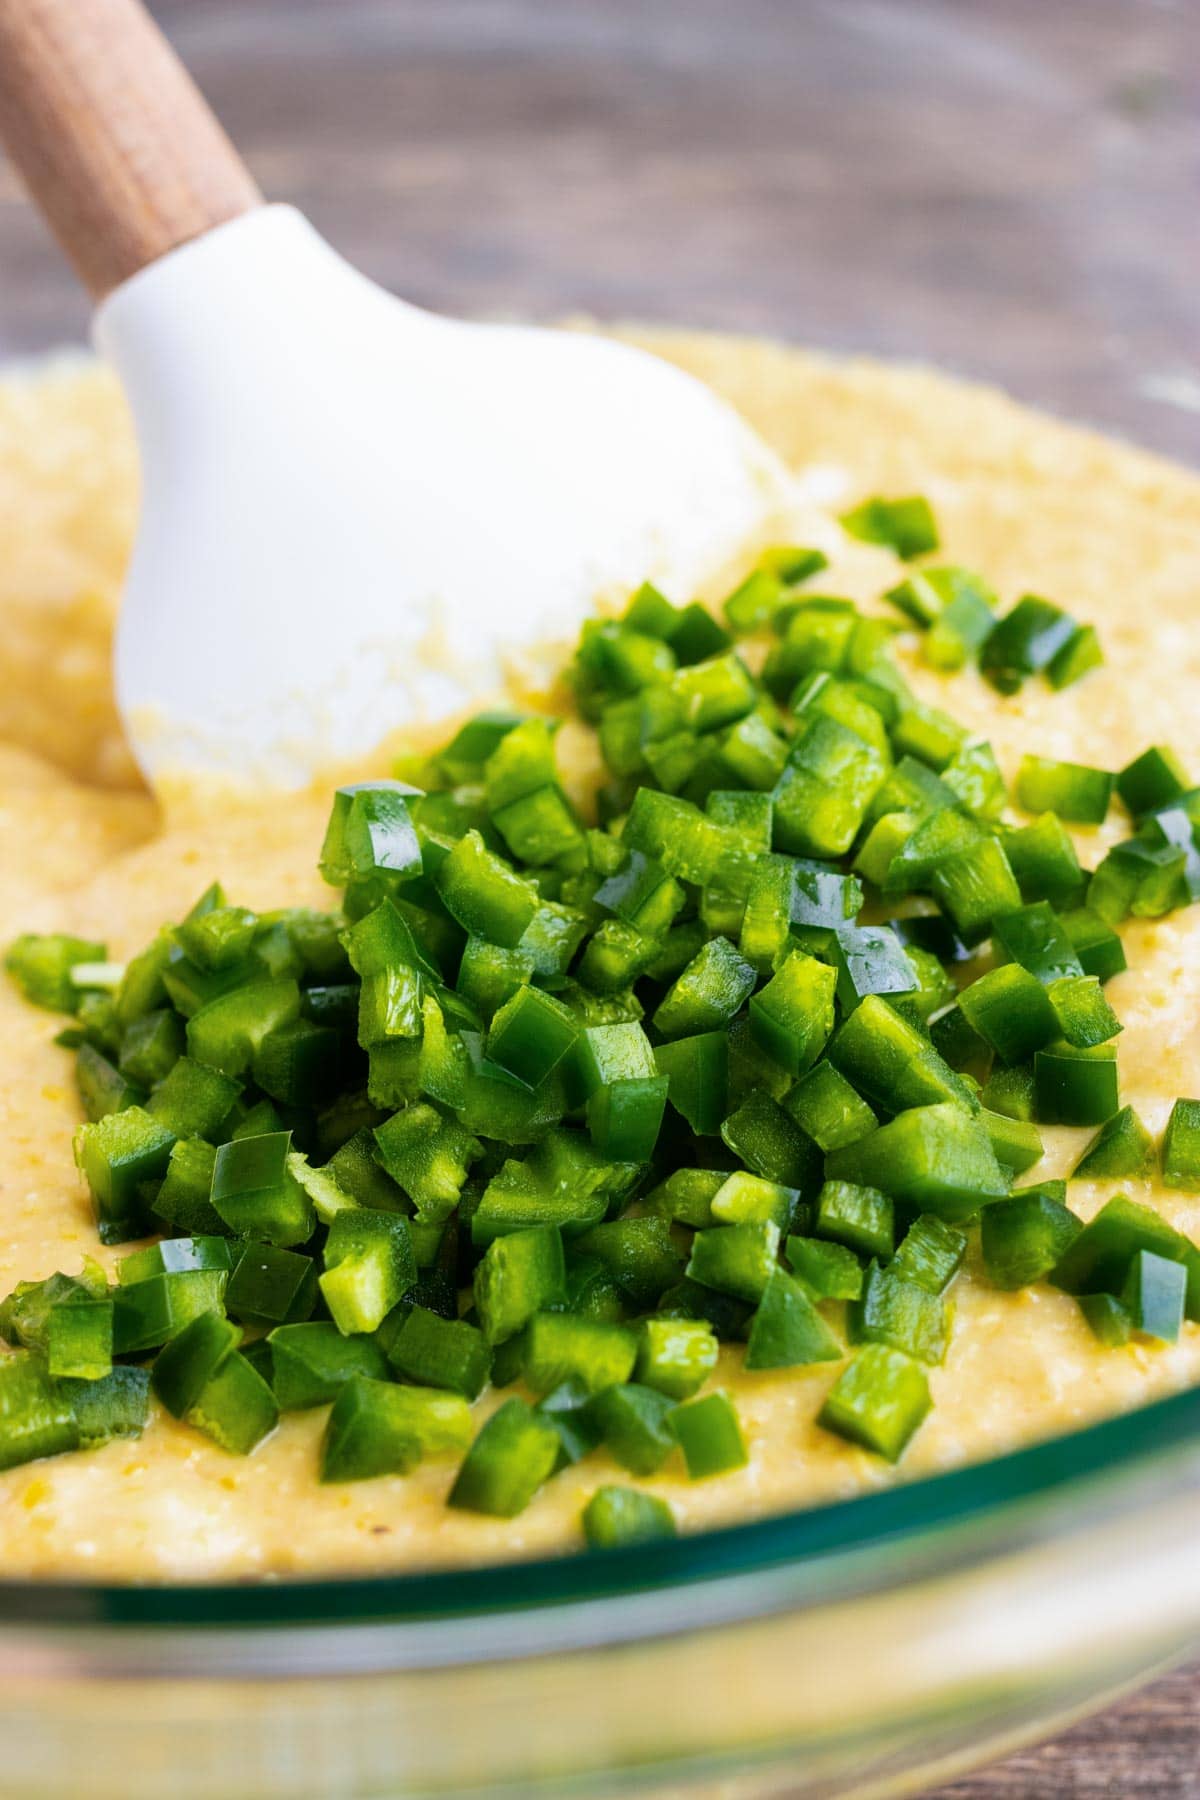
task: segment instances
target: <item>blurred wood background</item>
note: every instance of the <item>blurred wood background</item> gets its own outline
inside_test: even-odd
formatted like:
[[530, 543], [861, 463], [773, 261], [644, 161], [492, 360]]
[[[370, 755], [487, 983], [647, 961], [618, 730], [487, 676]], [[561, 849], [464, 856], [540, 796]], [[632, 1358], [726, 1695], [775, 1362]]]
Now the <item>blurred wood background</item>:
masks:
[[[297, 200], [357, 264], [419, 303], [470, 313], [551, 317], [570, 311], [773, 333], [824, 345], [927, 359], [1005, 384], [1022, 396], [1200, 462], [1200, 4], [1195, 0], [158, 0], [153, 3], [269, 192]], [[86, 313], [8, 172], [0, 173], [0, 354], [81, 336]]]
[[[935, 361], [957, 372], [1000, 382], [1020, 396], [1200, 464], [1200, 0], [160, 0], [153, 5], [271, 196], [296, 200], [354, 262], [413, 301], [468, 314], [551, 318], [570, 312], [776, 334], [825, 346]], [[938, 1800], [1177, 1800], [1200, 1795], [1200, 1676], [1183, 1672], [1049, 1744], [942, 1790]], [[0, 166], [0, 356], [39, 350], [84, 336], [87, 311], [7, 169]]]

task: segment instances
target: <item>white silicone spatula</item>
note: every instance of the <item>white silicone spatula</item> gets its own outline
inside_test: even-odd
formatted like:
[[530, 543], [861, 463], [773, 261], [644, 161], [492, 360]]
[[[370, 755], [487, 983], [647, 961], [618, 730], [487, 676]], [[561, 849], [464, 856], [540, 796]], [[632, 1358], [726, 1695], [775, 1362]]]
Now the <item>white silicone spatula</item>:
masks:
[[142, 515], [115, 650], [118, 697], [140, 763], [152, 778], [180, 765], [303, 780], [329, 758], [363, 751], [420, 711], [447, 710], [493, 687], [506, 652], [572, 630], [595, 599], [650, 578], [683, 596], [725, 564], [780, 502], [784, 475], [772, 457], [726, 405], [688, 375], [646, 354], [583, 334], [450, 321], [396, 300], [348, 267], [294, 209], [267, 204], [173, 53], [136, 0], [0, 0], [0, 126], [12, 157], [97, 303], [95, 340], [117, 367], [132, 406], [143, 468]]

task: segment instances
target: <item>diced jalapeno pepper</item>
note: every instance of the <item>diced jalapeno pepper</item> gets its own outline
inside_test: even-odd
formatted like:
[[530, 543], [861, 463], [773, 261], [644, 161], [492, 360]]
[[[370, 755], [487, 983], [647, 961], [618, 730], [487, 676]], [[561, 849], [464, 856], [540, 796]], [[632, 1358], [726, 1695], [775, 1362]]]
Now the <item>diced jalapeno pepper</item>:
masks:
[[327, 1483], [366, 1479], [386, 1474], [408, 1472], [427, 1456], [462, 1451], [471, 1439], [471, 1415], [467, 1402], [458, 1394], [377, 1381], [356, 1374], [340, 1386], [328, 1420], [321, 1453], [320, 1480]]
[[582, 1522], [585, 1538], [590, 1547], [604, 1549], [620, 1548], [672, 1538], [678, 1533], [674, 1516], [668, 1503], [660, 1498], [618, 1485], [607, 1485], [595, 1490], [583, 1511]]
[[704, 1479], [743, 1467], [749, 1462], [748, 1453], [735, 1407], [726, 1394], [717, 1392], [675, 1407], [668, 1416], [669, 1428], [682, 1449], [689, 1477], [693, 1480]]
[[324, 1251], [325, 1272], [318, 1278], [321, 1292], [337, 1327], [346, 1334], [373, 1332], [416, 1282], [417, 1270], [408, 1223], [405, 1218], [360, 1207], [337, 1212], [331, 1223]]
[[331, 1402], [345, 1383], [357, 1375], [377, 1380], [387, 1379], [388, 1361], [372, 1337], [343, 1335], [332, 1322], [311, 1321], [275, 1327], [267, 1340], [271, 1355], [271, 1385], [281, 1411], [305, 1410]]
[[522, 1512], [557, 1466], [561, 1442], [554, 1424], [518, 1397], [506, 1401], [486, 1422], [466, 1454], [448, 1498], [449, 1506], [501, 1517], [513, 1517]]
[[1115, 1047], [1107, 1043], [1081, 1049], [1061, 1041], [1038, 1051], [1034, 1062], [1038, 1117], [1041, 1122], [1082, 1125], [1101, 1125], [1117, 1111], [1120, 1103]]
[[1007, 1195], [1009, 1183], [993, 1152], [984, 1123], [952, 1104], [943, 1104], [910, 1110], [855, 1143], [831, 1154], [825, 1161], [829, 1178], [887, 1190], [892, 1196], [941, 1217], [946, 1223], [959, 1223], [990, 1202]]
[[839, 1377], [827, 1396], [818, 1419], [825, 1428], [894, 1462], [898, 1461], [911, 1438], [927, 1414], [931, 1404], [927, 1378], [921, 1364], [899, 1350], [878, 1342], [865, 1345]]

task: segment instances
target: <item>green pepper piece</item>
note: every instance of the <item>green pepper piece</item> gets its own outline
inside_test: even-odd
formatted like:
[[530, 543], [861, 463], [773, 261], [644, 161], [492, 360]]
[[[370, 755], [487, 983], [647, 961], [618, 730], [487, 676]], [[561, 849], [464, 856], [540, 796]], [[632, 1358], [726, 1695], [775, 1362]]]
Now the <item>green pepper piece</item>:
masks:
[[726, 1394], [719, 1391], [675, 1407], [668, 1416], [669, 1428], [682, 1449], [689, 1477], [693, 1480], [703, 1479], [747, 1466], [749, 1458], [736, 1409]]
[[228, 1270], [211, 1268], [168, 1271], [114, 1290], [113, 1348], [116, 1355], [133, 1354], [165, 1344], [198, 1317], [221, 1314]]
[[910, 1439], [930, 1410], [931, 1402], [927, 1378], [921, 1364], [900, 1351], [878, 1342], [865, 1345], [841, 1374], [830, 1391], [818, 1417], [820, 1425], [894, 1463], [898, 1461]]
[[503, 738], [523, 721], [521, 715], [498, 710], [480, 712], [465, 723], [435, 758], [437, 769], [447, 782], [454, 784], [470, 783], [480, 779], [485, 765]]
[[142, 1108], [134, 1106], [79, 1127], [74, 1140], [75, 1160], [90, 1187], [101, 1242], [117, 1243], [142, 1235], [144, 1228], [143, 1184], [161, 1179], [166, 1170], [174, 1140], [173, 1134]]
[[75, 1069], [76, 1081], [81, 1101], [88, 1120], [94, 1122], [132, 1106], [143, 1104], [145, 1094], [125, 1077], [114, 1063], [90, 1043], [84, 1042], [78, 1048]]
[[314, 1226], [312, 1203], [290, 1167], [291, 1132], [280, 1131], [235, 1139], [219, 1147], [215, 1158], [211, 1199], [213, 1207], [232, 1231], [282, 1248], [306, 1242]]
[[1079, 906], [1086, 883], [1072, 839], [1056, 813], [1050, 810], [1023, 827], [1004, 829], [1002, 841], [1022, 897], [1028, 903], [1047, 902], [1053, 907]]
[[756, 978], [754, 969], [726, 938], [718, 936], [707, 943], [689, 963], [672, 985], [653, 1015], [653, 1024], [664, 1038], [683, 1037], [720, 1029], [737, 1014], [754, 989]]
[[186, 1030], [188, 1056], [209, 1066], [234, 1079], [244, 1074], [268, 1033], [300, 1016], [300, 992], [295, 979], [283, 978], [274, 980], [251, 981], [207, 1002], [188, 1019]]
[[524, 1377], [532, 1392], [542, 1396], [568, 1380], [576, 1380], [591, 1394], [630, 1380], [637, 1357], [637, 1336], [624, 1326], [561, 1313], [542, 1312], [534, 1314], [525, 1328]]
[[783, 1108], [766, 1093], [751, 1091], [736, 1110], [725, 1119], [720, 1128], [725, 1145], [756, 1175], [790, 1189], [808, 1191], [818, 1183], [821, 1175], [821, 1160], [811, 1141]]
[[561, 1237], [556, 1227], [539, 1227], [496, 1238], [487, 1249], [474, 1274], [474, 1297], [485, 1338], [493, 1346], [503, 1343], [518, 1333], [535, 1313], [565, 1299], [565, 1272]]
[[698, 1231], [694, 1236], [686, 1272], [689, 1279], [754, 1304], [760, 1300], [777, 1262], [780, 1238], [779, 1226], [771, 1220], [737, 1225], [729, 1225]]
[[1134, 1329], [1141, 1334], [1165, 1342], [1177, 1342], [1183, 1322], [1188, 1280], [1187, 1270], [1178, 1261], [1166, 1258], [1149, 1250], [1141, 1249], [1132, 1258], [1120, 1298], [1130, 1316]]
[[677, 1401], [689, 1399], [700, 1388], [717, 1365], [718, 1343], [711, 1324], [706, 1320], [658, 1317], [645, 1320], [641, 1326], [635, 1373], [636, 1381]]
[[264, 1341], [269, 1345], [271, 1360], [271, 1385], [281, 1411], [307, 1410], [333, 1401], [342, 1386], [356, 1375], [383, 1381], [388, 1375], [388, 1362], [375, 1340], [365, 1336], [345, 1337], [332, 1322], [313, 1321], [277, 1326]]
[[515, 948], [534, 917], [538, 906], [536, 890], [531, 882], [516, 873], [511, 866], [488, 849], [478, 831], [470, 830], [457, 842], [435, 873], [435, 886], [448, 912], [466, 931], [505, 948]]
[[999, 1068], [992, 1072], [980, 1095], [982, 1109], [1026, 1124], [1034, 1122], [1036, 1109], [1034, 1077], [1032, 1063], [1009, 1068]]
[[862, 1289], [863, 1271], [857, 1255], [844, 1245], [815, 1238], [789, 1235], [786, 1244], [786, 1257], [799, 1282], [818, 1301], [829, 1299], [857, 1299]]
[[676, 623], [669, 634], [669, 642], [681, 666], [697, 665], [703, 660], [712, 658], [730, 645], [730, 636], [701, 602], [693, 602], [678, 610]]
[[147, 1013], [127, 1027], [122, 1036], [118, 1064], [121, 1073], [129, 1081], [145, 1089], [149, 1089], [164, 1079], [184, 1051], [184, 1026], [176, 1013], [164, 1009]]
[[714, 1224], [710, 1201], [726, 1180], [725, 1171], [683, 1168], [675, 1171], [642, 1199], [643, 1208], [648, 1212], [696, 1229], [704, 1228]]
[[1124, 766], [1115, 777], [1115, 786], [1120, 797], [1136, 820], [1159, 807], [1171, 805], [1189, 790], [1190, 781], [1175, 753], [1168, 746], [1152, 746]]
[[722, 768], [743, 787], [757, 792], [768, 793], [774, 788], [785, 766], [788, 750], [787, 740], [771, 726], [759, 708], [725, 729], [718, 739]]
[[668, 1078], [658, 1074], [652, 1048], [640, 1024], [587, 1027], [579, 1035], [568, 1059], [569, 1092], [586, 1104], [588, 1128], [595, 1146], [611, 1160], [635, 1162], [648, 1160], [658, 1135], [667, 1096]]
[[664, 1290], [680, 1278], [683, 1258], [672, 1241], [668, 1221], [658, 1217], [626, 1217], [597, 1225], [577, 1240], [574, 1248], [580, 1253], [594, 1257], [602, 1263], [633, 1307], [648, 1310]]
[[1018, 690], [1027, 676], [1047, 669], [1055, 658], [1071, 641], [1077, 630], [1075, 622], [1053, 603], [1034, 595], [1024, 595], [997, 624], [984, 643], [980, 655], [980, 670], [1002, 694], [1012, 694]]
[[181, 1055], [146, 1103], [146, 1111], [163, 1127], [179, 1138], [206, 1138], [216, 1134], [242, 1092], [240, 1084], [214, 1068]]
[[[377, 1147], [372, 1129], [365, 1126], [352, 1134], [336, 1151], [320, 1174], [328, 1177], [342, 1193], [359, 1206], [384, 1211], [398, 1212], [406, 1209], [403, 1192], [389, 1174], [385, 1172], [375, 1154]], [[341, 1210], [336, 1205], [324, 1222], [331, 1222], [332, 1211]]]
[[411, 1197], [421, 1220], [439, 1223], [449, 1217], [458, 1203], [470, 1167], [483, 1153], [483, 1144], [455, 1121], [445, 1119], [436, 1109], [422, 1102], [415, 1102], [374, 1129], [374, 1139], [380, 1163], [396, 1183]]
[[231, 1272], [225, 1295], [226, 1310], [237, 1319], [248, 1322], [276, 1325], [303, 1321], [311, 1314], [317, 1298], [317, 1272], [313, 1259], [288, 1250], [260, 1244], [247, 1246]]
[[866, 816], [868, 807], [887, 776], [889, 761], [882, 752], [836, 719], [810, 711], [789, 751], [788, 760], [772, 792], [775, 808], [775, 839], [777, 850], [799, 855], [819, 858], [843, 856], [850, 848]]
[[64, 934], [23, 934], [14, 941], [5, 955], [4, 966], [28, 1002], [51, 1011], [71, 1013], [77, 1010], [81, 990], [71, 976], [76, 965], [104, 962], [107, 952], [104, 944]]
[[876, 1115], [831, 1061], [822, 1060], [806, 1073], [785, 1096], [784, 1109], [823, 1152], [827, 1153], [857, 1140], [877, 1124]]
[[610, 1386], [597, 1393], [588, 1405], [587, 1415], [600, 1433], [601, 1439], [615, 1460], [632, 1474], [645, 1475], [655, 1473], [671, 1454], [676, 1444], [667, 1423], [674, 1404], [666, 1395], [646, 1386], [628, 1381], [621, 1385]]
[[1053, 810], [1063, 821], [1088, 824], [1102, 824], [1109, 810], [1114, 778], [1111, 773], [1080, 764], [1025, 755], [1022, 760], [1017, 776], [1015, 792], [1018, 804], [1028, 811], [1037, 814]]
[[543, 1397], [535, 1409], [538, 1415], [548, 1420], [558, 1433], [560, 1444], [556, 1470], [576, 1464], [599, 1447], [601, 1440], [600, 1428], [592, 1416], [589, 1403], [592, 1397], [580, 1383], [569, 1379]]
[[1126, 969], [1127, 964], [1124, 951], [1120, 938], [1102, 918], [1085, 908], [1079, 908], [1064, 915], [1063, 924], [1079, 958], [1083, 973], [1097, 977], [1102, 983]]
[[871, 1342], [885, 1344], [929, 1365], [943, 1363], [951, 1331], [944, 1298], [897, 1272], [893, 1265], [883, 1270], [873, 1261], [868, 1267], [861, 1296], [847, 1307], [847, 1326], [853, 1343]]
[[[921, 1214], [912, 1224], [899, 1245], [888, 1267], [888, 1272], [918, 1286], [936, 1296], [944, 1293], [960, 1267], [966, 1252], [967, 1240], [963, 1233], [947, 1225], [935, 1215]], [[992, 1209], [988, 1208], [983, 1216], [987, 1217]]]
[[467, 1403], [460, 1395], [378, 1381], [356, 1374], [340, 1386], [329, 1417], [321, 1451], [320, 1480], [325, 1484], [409, 1472], [428, 1456], [463, 1450], [471, 1439], [471, 1415]]
[[491, 1363], [491, 1353], [482, 1332], [476, 1327], [461, 1319], [444, 1319], [423, 1306], [413, 1306], [387, 1351], [388, 1359], [399, 1374], [420, 1385], [441, 1388], [460, 1394], [469, 1401], [477, 1399], [487, 1382]]
[[820, 1191], [814, 1228], [817, 1236], [843, 1245], [853, 1251], [890, 1258], [894, 1245], [894, 1205], [889, 1195], [877, 1189], [839, 1180], [827, 1180]]
[[962, 990], [957, 1004], [972, 1027], [1009, 1066], [1027, 1061], [1034, 1053], [1062, 1034], [1059, 1019], [1047, 991], [1040, 980], [1017, 962], [999, 965]]
[[1133, 1321], [1122, 1301], [1112, 1295], [1098, 1293], [1078, 1295], [1078, 1304], [1089, 1327], [1098, 1340], [1108, 1348], [1119, 1348], [1129, 1343], [1133, 1333]]
[[229, 968], [243, 962], [251, 950], [259, 924], [258, 916], [242, 906], [219, 905], [200, 912], [192, 912], [172, 933], [174, 940], [187, 958], [202, 970], [215, 971]]
[[1045, 670], [1046, 679], [1052, 688], [1061, 691], [1104, 663], [1104, 658], [1098, 634], [1092, 624], [1079, 627], [1051, 659]]
[[408, 1220], [396, 1215], [358, 1207], [335, 1213], [324, 1248], [325, 1272], [318, 1278], [321, 1292], [337, 1327], [347, 1335], [374, 1331], [416, 1282], [417, 1270]]
[[870, 497], [840, 516], [840, 523], [850, 535], [863, 541], [888, 547], [905, 561], [938, 548], [939, 536], [931, 507], [923, 496], [916, 495], [898, 499], [887, 499], [881, 496]]
[[31, 1351], [21, 1350], [0, 1358], [0, 1469], [6, 1469], [43, 1457], [76, 1449], [80, 1442], [79, 1426], [63, 1386], [51, 1380], [42, 1357]]
[[567, 1007], [551, 995], [524, 984], [494, 1014], [487, 1040], [487, 1053], [492, 1062], [531, 1089], [539, 1087], [572, 1047], [579, 1032], [578, 1023]]
[[1072, 1171], [1073, 1179], [1137, 1178], [1149, 1176], [1153, 1170], [1155, 1158], [1154, 1142], [1149, 1132], [1132, 1107], [1126, 1105], [1105, 1122], [1089, 1143]]
[[56, 1273], [40, 1281], [19, 1282], [14, 1290], [0, 1304], [0, 1336], [9, 1343], [44, 1352], [47, 1345], [51, 1317], [60, 1306], [88, 1300], [104, 1300], [107, 1296], [107, 1282], [104, 1272], [97, 1263], [85, 1257], [79, 1278]]
[[1041, 901], [1024, 906], [994, 921], [993, 935], [997, 945], [1006, 957], [1026, 970], [1047, 986], [1060, 979], [1081, 976], [1085, 972], [1075, 947], [1063, 922], [1047, 902]]
[[833, 946], [837, 971], [837, 999], [844, 1013], [849, 1014], [869, 994], [897, 996], [913, 993], [920, 985], [913, 965], [895, 933], [889, 927], [846, 925], [836, 932]]
[[1120, 1103], [1115, 1046], [1107, 1043], [1088, 1048], [1077, 1048], [1064, 1042], [1051, 1045], [1036, 1052], [1034, 1063], [1038, 1116], [1041, 1122], [1051, 1124], [1100, 1125], [1118, 1110]]
[[1176, 1099], [1162, 1140], [1161, 1155], [1162, 1181], [1164, 1186], [1176, 1190], [1200, 1190], [1200, 1100]]
[[239, 1258], [240, 1248], [219, 1235], [196, 1234], [162, 1239], [152, 1245], [123, 1257], [117, 1265], [118, 1284], [128, 1286], [152, 1279], [158, 1274], [197, 1270], [231, 1271]]
[[838, 597], [810, 595], [777, 611], [773, 624], [782, 640], [771, 648], [762, 671], [762, 680], [770, 692], [782, 702], [799, 677], [813, 670], [840, 671], [846, 663], [849, 646], [857, 619], [857, 610], [852, 601]]
[[252, 1058], [252, 1072], [255, 1083], [275, 1100], [288, 1107], [316, 1107], [332, 1096], [340, 1082], [344, 1050], [343, 1034], [341, 1030], [300, 1018], [269, 1032]]
[[522, 1162], [506, 1160], [484, 1191], [470, 1221], [472, 1244], [483, 1249], [496, 1238], [540, 1226], [555, 1226], [568, 1236], [576, 1236], [603, 1220], [609, 1208], [609, 1194], [599, 1177], [573, 1184], [547, 1182], [530, 1157]]
[[66, 1399], [72, 1412], [82, 1448], [91, 1448], [118, 1438], [138, 1438], [147, 1422], [151, 1371], [139, 1367], [117, 1366], [97, 1379], [60, 1378], [55, 1383], [60, 1397]]
[[1004, 1113], [993, 1113], [982, 1107], [979, 1116], [983, 1123], [996, 1158], [1003, 1168], [1017, 1174], [1024, 1172], [1040, 1160], [1044, 1152], [1044, 1144], [1035, 1124], [1029, 1121], [1017, 1120]]
[[831, 1154], [826, 1160], [827, 1177], [875, 1188], [884, 1187], [893, 1197], [940, 1216], [948, 1224], [959, 1224], [984, 1206], [1008, 1193], [1009, 1182], [997, 1161], [983, 1122], [951, 1104], [914, 1108], [851, 1145]]
[[108, 1374], [112, 1367], [113, 1343], [113, 1303], [110, 1299], [79, 1294], [70, 1296], [51, 1310], [47, 1324], [46, 1353], [48, 1372], [51, 1377], [71, 1377], [86, 1381], [96, 1381]]
[[752, 711], [759, 697], [753, 677], [736, 652], [729, 652], [679, 669], [671, 680], [671, 692], [680, 702], [686, 728], [698, 733], [715, 730], [734, 722]]
[[422, 874], [421, 848], [412, 818], [411, 805], [419, 791], [399, 781], [374, 781], [341, 787], [336, 791], [318, 866], [329, 884], [344, 887], [352, 881], [381, 880], [389, 888]]
[[880, 996], [868, 995], [836, 1032], [829, 1044], [828, 1054], [831, 1062], [869, 1103], [889, 1113], [950, 1101], [968, 1110], [975, 1110], [979, 1102], [919, 1030], [903, 1018]]
[[940, 612], [930, 623], [922, 645], [924, 659], [933, 667], [946, 672], [957, 671], [976, 656], [996, 625], [996, 594], [980, 577], [964, 569], [948, 567], [939, 569], [926, 569], [912, 579], [932, 586], [943, 602]]
[[713, 1031], [694, 1036], [684, 1037], [658, 1046], [654, 1053], [657, 1070], [668, 1082], [667, 1096], [670, 1103], [698, 1135], [715, 1136], [720, 1132], [728, 1104], [729, 1064], [727, 1035], [722, 1031]]
[[983, 740], [965, 742], [940, 771], [941, 778], [971, 815], [979, 820], [994, 821], [1003, 813], [1007, 800], [1007, 789], [991, 744]]
[[[1197, 1254], [1193, 1245], [1153, 1209], [1119, 1195], [1108, 1201], [1072, 1241], [1050, 1274], [1053, 1285], [1075, 1295], [1092, 1292], [1120, 1295], [1131, 1263], [1139, 1251], [1147, 1250], [1195, 1270]], [[1189, 1296], [1188, 1316], [1195, 1317], [1196, 1307]]]
[[509, 1399], [487, 1420], [468, 1451], [446, 1502], [453, 1507], [501, 1517], [514, 1517], [526, 1507], [557, 1466], [561, 1440], [554, 1424], [519, 1398]]
[[799, 951], [792, 951], [765, 987], [750, 1000], [750, 1028], [757, 1044], [790, 1074], [799, 1075], [815, 1061], [833, 1031], [836, 971]]
[[462, 955], [457, 984], [457, 992], [471, 1004], [483, 1020], [488, 1021], [533, 975], [533, 958], [526, 950], [501, 948], [475, 936], [469, 938]]
[[930, 879], [930, 891], [965, 943], [974, 944], [988, 934], [995, 919], [1019, 906], [1022, 896], [1004, 849], [995, 837], [983, 837], [938, 864]]
[[603, 1549], [623, 1548], [662, 1540], [678, 1535], [674, 1515], [666, 1501], [627, 1487], [609, 1484], [597, 1489], [590, 1498], [582, 1514], [583, 1531], [589, 1547]]
[[751, 1321], [744, 1366], [749, 1370], [763, 1370], [806, 1365], [842, 1358], [842, 1347], [816, 1308], [804, 1285], [779, 1268], [774, 1268]]

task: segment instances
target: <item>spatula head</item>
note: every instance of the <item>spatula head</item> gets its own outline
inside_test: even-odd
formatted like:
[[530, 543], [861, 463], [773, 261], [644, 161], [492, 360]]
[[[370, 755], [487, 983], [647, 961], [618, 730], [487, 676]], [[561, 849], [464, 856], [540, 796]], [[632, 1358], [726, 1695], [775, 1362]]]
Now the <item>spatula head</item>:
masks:
[[138, 758], [152, 779], [182, 766], [300, 783], [328, 761], [366, 751], [399, 726], [445, 713], [496, 690], [511, 652], [570, 636], [591, 607], [648, 579], [683, 597], [713, 578], [786, 502], [786, 477], [774, 458], [727, 405], [687, 374], [638, 350], [580, 333], [448, 321], [395, 300], [347, 266], [293, 209], [273, 206], [245, 216], [170, 254], [115, 291], [97, 314], [97, 342], [119, 369], [132, 405], [143, 467], [142, 514], [117, 639], [117, 693]]

